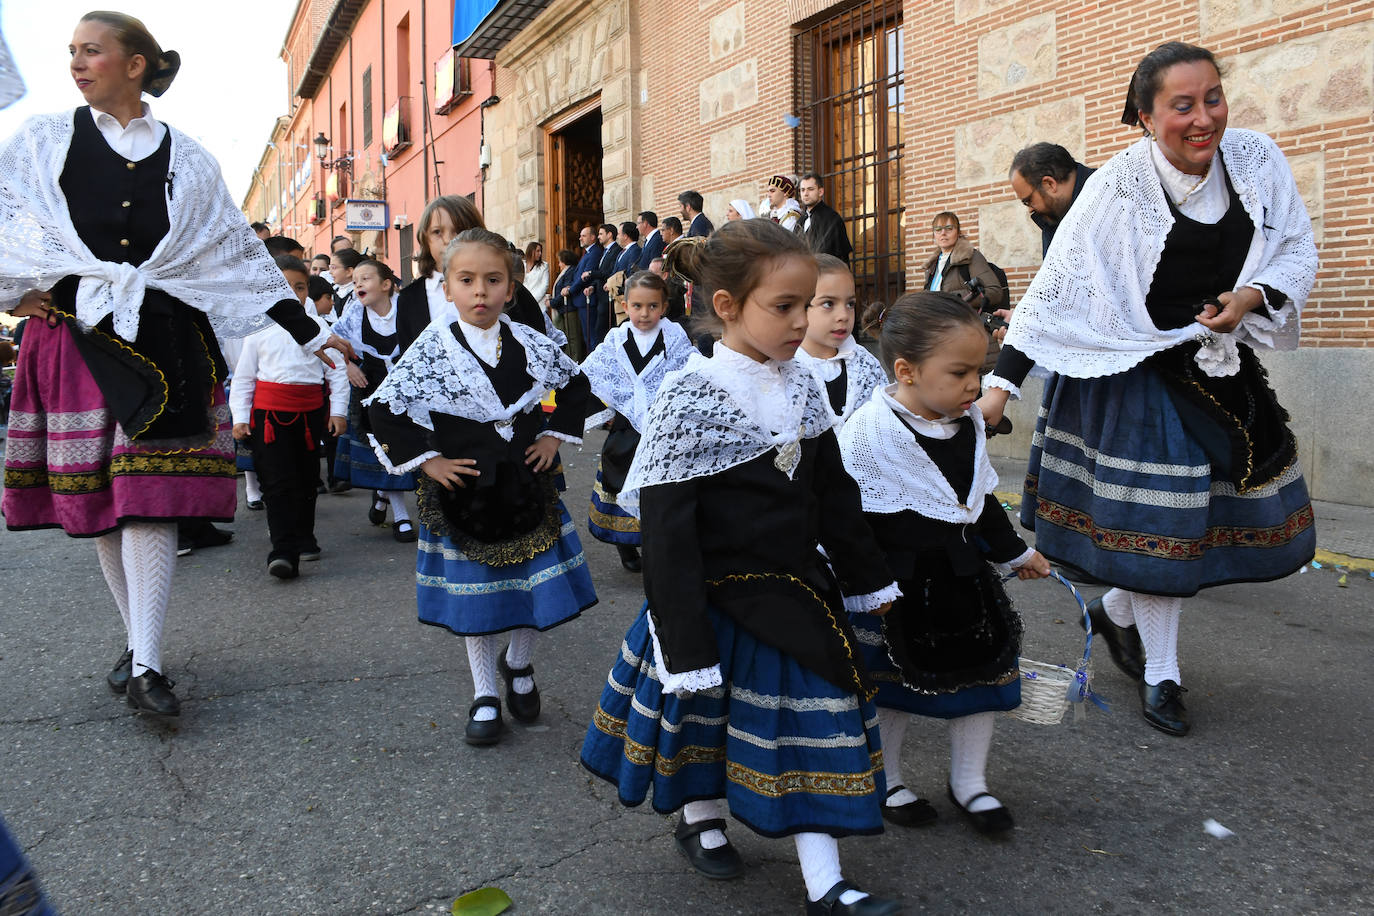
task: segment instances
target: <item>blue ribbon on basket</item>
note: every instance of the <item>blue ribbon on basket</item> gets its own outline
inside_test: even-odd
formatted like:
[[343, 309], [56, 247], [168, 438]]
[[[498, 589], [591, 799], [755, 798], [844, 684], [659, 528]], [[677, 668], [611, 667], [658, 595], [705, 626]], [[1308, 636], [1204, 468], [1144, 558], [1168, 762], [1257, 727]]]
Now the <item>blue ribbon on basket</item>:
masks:
[[[1084, 716], [1084, 701], [1088, 700], [1105, 712], [1110, 712], [1108, 705], [1103, 698], [1092, 690], [1090, 677], [1088, 669], [1091, 657], [1091, 649], [1094, 636], [1090, 616], [1087, 610], [1086, 603], [1074, 585], [1056, 571], [1051, 571], [1050, 577], [1058, 582], [1068, 590], [1077, 604], [1082, 615], [1086, 634], [1083, 653], [1075, 671], [1074, 677], [1068, 688], [1067, 697], [1074, 714], [1074, 722], [1081, 721]], [[1015, 572], [1004, 577], [1004, 581], [1016, 577]], [[1035, 673], [1031, 672], [1026, 677], [1034, 679]]]

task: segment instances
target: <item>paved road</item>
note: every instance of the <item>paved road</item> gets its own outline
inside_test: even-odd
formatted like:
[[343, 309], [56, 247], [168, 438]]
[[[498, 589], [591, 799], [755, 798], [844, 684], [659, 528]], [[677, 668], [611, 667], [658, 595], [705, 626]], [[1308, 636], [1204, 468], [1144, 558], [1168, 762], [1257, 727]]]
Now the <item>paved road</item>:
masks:
[[[639, 582], [621, 571], [612, 548], [584, 539], [602, 603], [544, 639], [535, 658], [546, 715], [489, 750], [461, 742], [471, 689], [461, 640], [415, 622], [412, 550], [366, 524], [363, 494], [323, 498], [319, 533], [326, 557], [291, 584], [265, 576], [266, 523], [261, 513], [242, 513], [232, 545], [179, 560], [165, 656], [186, 708], [179, 728], [166, 731], [132, 714], [102, 683], [119, 650], [120, 626], [90, 545], [52, 533], [0, 534], [0, 671], [10, 699], [0, 714], [0, 808], [28, 851], [55, 903], [67, 914], [416, 914], [446, 912], [458, 893], [497, 884], [517, 901], [513, 913], [798, 913], [801, 884], [791, 844], [732, 830], [751, 867], [739, 882], [698, 880], [671, 846], [671, 819], [618, 806], [612, 790], [580, 769], [576, 754], [606, 671], [642, 596]], [[1095, 680], [1113, 711], [1050, 729], [1000, 722], [990, 768], [992, 787], [1014, 812], [1019, 826], [1010, 842], [988, 843], [959, 821], [943, 797], [947, 744], [939, 722], [914, 724], [904, 756], [909, 781], [936, 800], [942, 818], [935, 828], [842, 842], [848, 877], [873, 890], [905, 897], [909, 912], [1196, 912], [1373, 913], [1371, 791], [1374, 580], [1353, 573], [1344, 589], [1331, 570], [1312, 570], [1276, 584], [1221, 588], [1190, 604], [1184, 620], [1183, 662], [1195, 732], [1180, 741], [1145, 726], [1130, 684], [1103, 659]], [[1066, 662], [1078, 651], [1079, 633], [1062, 590], [1048, 583], [1011, 585], [1028, 626], [1028, 656]], [[584, 509], [598, 437], [582, 453], [565, 449], [575, 518]], [[1209, 817], [1236, 832], [1226, 840], [1203, 833]]]

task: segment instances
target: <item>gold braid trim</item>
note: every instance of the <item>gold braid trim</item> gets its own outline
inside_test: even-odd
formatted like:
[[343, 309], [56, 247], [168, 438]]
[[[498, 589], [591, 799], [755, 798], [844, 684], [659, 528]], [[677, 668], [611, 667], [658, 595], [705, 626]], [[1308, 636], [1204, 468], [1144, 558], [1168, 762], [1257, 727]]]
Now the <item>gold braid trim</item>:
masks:
[[860, 672], [859, 663], [852, 645], [827, 601], [809, 585], [797, 577], [787, 574], [767, 574], [746, 573], [728, 575], [720, 579], [707, 580], [707, 586], [721, 586], [728, 582], [761, 582], [784, 581], [798, 586], [810, 595], [826, 612], [827, 619], [835, 633], [839, 636], [849, 662], [855, 691], [862, 694], [865, 700], [872, 700], [877, 691], [876, 687], [865, 690]]
[[1247, 429], [1234, 414], [1221, 404], [1219, 400], [1193, 377], [1191, 372], [1186, 379], [1187, 384], [1202, 394], [1220, 413], [1230, 421], [1230, 425], [1242, 435], [1245, 445], [1245, 470], [1236, 484], [1237, 493], [1243, 493], [1252, 488], [1250, 482], [1254, 472], [1254, 445]]

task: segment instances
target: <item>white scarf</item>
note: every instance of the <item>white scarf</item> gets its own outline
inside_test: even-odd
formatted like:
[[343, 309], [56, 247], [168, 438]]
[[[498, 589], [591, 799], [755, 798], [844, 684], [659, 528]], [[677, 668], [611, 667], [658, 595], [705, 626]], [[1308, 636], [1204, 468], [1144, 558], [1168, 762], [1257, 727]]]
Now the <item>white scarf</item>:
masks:
[[362, 334], [364, 320], [382, 336], [389, 336], [395, 333], [397, 313], [397, 297], [392, 297], [391, 310], [385, 319], [374, 314], [357, 298], [351, 296], [341, 315], [334, 326], [334, 333], [351, 344], [356, 352], [368, 354], [383, 362], [389, 373], [393, 367], [393, 360], [399, 347], [399, 343], [388, 353], [381, 353], [364, 341]]
[[[832, 415], [808, 371], [795, 361], [754, 363], [717, 341], [712, 359], [694, 351], [684, 368], [667, 375], [649, 409], [640, 444], [616, 503], [638, 516], [638, 491], [645, 487], [712, 476], [776, 450], [775, 466], [790, 479], [800, 462], [800, 440], [821, 435], [831, 428]], [[775, 376], [776, 385], [760, 386], [764, 373]], [[775, 388], [776, 394], [767, 394], [767, 388]]]
[[642, 432], [649, 407], [668, 373], [681, 369], [695, 350], [685, 332], [675, 321], [660, 320], [658, 330], [663, 334], [665, 352], [654, 356], [640, 373], [636, 373], [625, 347], [633, 326], [627, 322], [611, 330], [603, 341], [582, 363], [581, 369], [587, 377], [594, 395], [609, 407], [588, 418], [585, 427], [591, 429], [609, 420], [613, 412], [618, 412], [627, 418], [636, 431]]
[[1202, 343], [1196, 362], [1210, 376], [1233, 375], [1238, 369], [1237, 341], [1272, 349], [1294, 349], [1299, 338], [1299, 315], [1315, 279], [1317, 259], [1310, 220], [1286, 161], [1272, 138], [1256, 132], [1231, 127], [1221, 140], [1221, 160], [1256, 230], [1236, 286], [1264, 284], [1291, 297], [1267, 316], [1251, 311], [1230, 334], [1215, 334], [1199, 324], [1166, 331], [1155, 328], [1144, 302], [1173, 222], [1150, 152], [1150, 140], [1142, 139], [1118, 154], [1091, 176], [1058, 230], [1044, 262], [1012, 316], [1006, 341], [1046, 369], [1076, 378], [1102, 377], [1127, 371], [1152, 354], [1193, 340]]
[[838, 434], [845, 467], [859, 485], [863, 508], [867, 512], [890, 514], [911, 509], [926, 518], [959, 524], [969, 524], [978, 521], [987, 495], [995, 490], [999, 479], [987, 455], [983, 418], [976, 405], [964, 414], [971, 418], [975, 434], [974, 478], [966, 501], [962, 503], [937, 465], [913, 439], [911, 430], [904, 425], [898, 415], [916, 419], [908, 410], [894, 399], [885, 387], [879, 387], [865, 404], [856, 411]]
[[270, 324], [265, 311], [280, 300], [297, 298], [261, 241], [256, 237], [225, 187], [217, 162], [192, 139], [168, 125], [172, 140], [168, 178], [176, 178], [166, 200], [170, 229], [143, 265], [99, 261], [77, 235], [60, 182], [74, 131], [74, 112], [31, 117], [0, 151], [0, 306], [12, 306], [27, 289], [49, 289], [66, 276], [81, 275], [76, 302], [77, 319], [89, 328], [113, 313], [115, 334], [127, 341], [136, 340], [145, 289], [155, 288], [208, 315], [218, 337], [243, 337]]
[[[843, 363], [846, 369], [846, 395], [843, 414], [835, 414], [832, 408], [830, 413], [834, 419], [833, 427], [838, 430], [870, 396], [875, 389], [888, 385], [887, 376], [878, 360], [866, 349], [857, 345], [852, 336], [840, 344], [836, 355], [827, 359], [816, 358], [799, 347], [795, 359], [809, 370], [822, 391], [826, 392], [826, 383], [835, 377], [834, 372], [826, 379], [827, 367]], [[830, 408], [828, 393], [825, 398], [826, 404]]]
[[383, 402], [397, 415], [405, 414], [420, 427], [433, 431], [431, 411], [494, 425], [497, 433], [508, 442], [513, 438], [513, 418], [518, 414], [539, 409], [541, 399], [550, 391], [562, 387], [579, 372], [578, 366], [550, 340], [521, 322], [513, 322], [504, 314], [498, 319], [509, 329], [526, 354], [526, 371], [533, 380], [531, 387], [510, 406], [502, 402], [477, 358], [456, 339], [449, 325], [435, 321], [425, 328], [365, 405]]
[[2, 35], [0, 35], [0, 108], [4, 108], [24, 94], [25, 89], [24, 84], [19, 74]]

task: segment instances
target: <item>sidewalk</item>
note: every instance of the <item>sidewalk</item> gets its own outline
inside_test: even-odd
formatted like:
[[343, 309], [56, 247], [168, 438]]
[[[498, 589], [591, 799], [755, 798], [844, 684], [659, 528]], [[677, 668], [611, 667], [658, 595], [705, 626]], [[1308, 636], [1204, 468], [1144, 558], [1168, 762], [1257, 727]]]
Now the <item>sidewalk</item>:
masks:
[[[1351, 570], [1374, 571], [1374, 508], [1347, 505], [1314, 500], [1313, 504], [1316, 521], [1318, 546], [1316, 560], [1324, 566], [1340, 566]], [[998, 496], [1006, 505], [1019, 506], [1021, 494], [1020, 485], [1025, 473], [1025, 460], [1006, 458], [993, 458], [992, 462], [999, 478]]]

